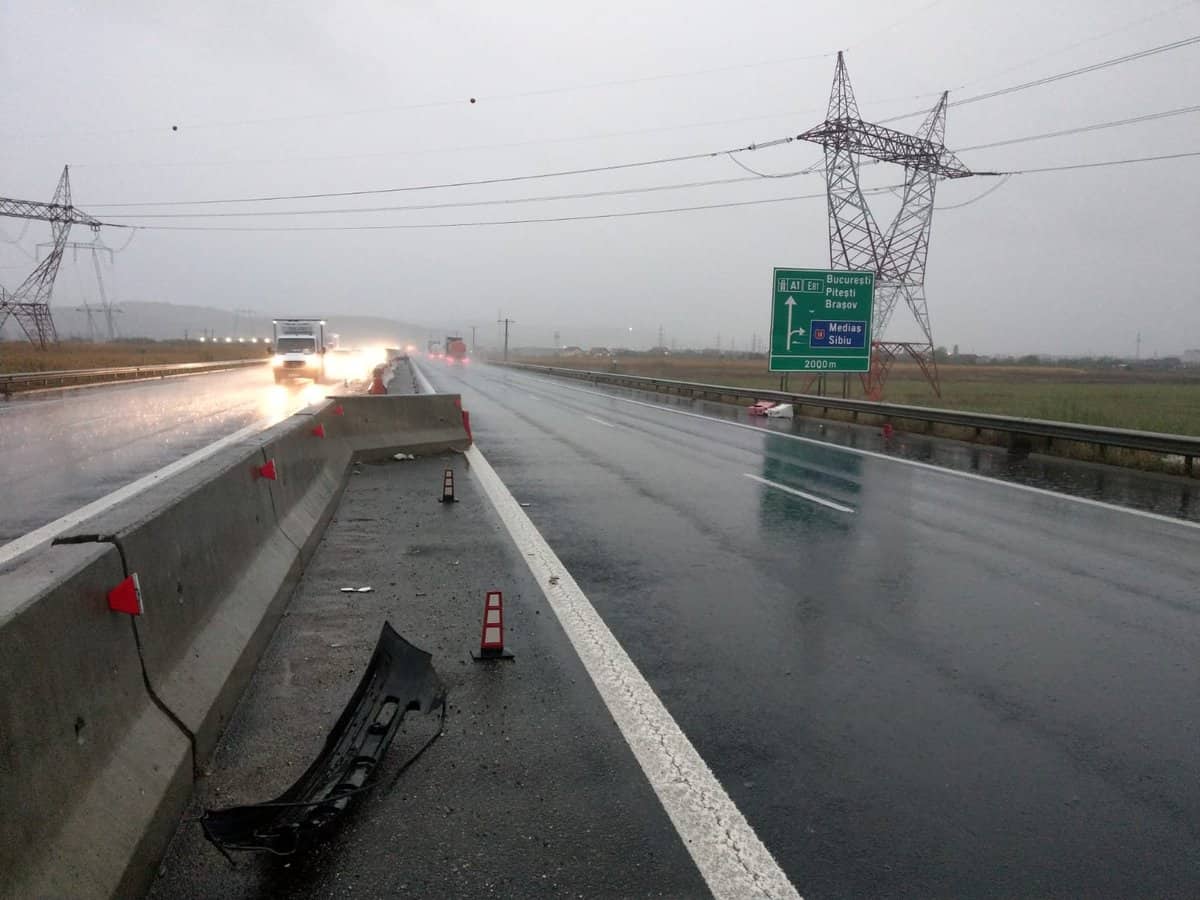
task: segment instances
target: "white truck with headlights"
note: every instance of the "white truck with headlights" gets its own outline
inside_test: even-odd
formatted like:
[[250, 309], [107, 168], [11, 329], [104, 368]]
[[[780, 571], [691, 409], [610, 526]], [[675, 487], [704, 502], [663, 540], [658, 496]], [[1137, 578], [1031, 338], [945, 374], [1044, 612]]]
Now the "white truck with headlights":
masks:
[[327, 346], [324, 328], [326, 321], [317, 319], [293, 319], [274, 319], [274, 353], [272, 364], [276, 383], [296, 378], [309, 378], [316, 382], [322, 382], [326, 379], [325, 358]]

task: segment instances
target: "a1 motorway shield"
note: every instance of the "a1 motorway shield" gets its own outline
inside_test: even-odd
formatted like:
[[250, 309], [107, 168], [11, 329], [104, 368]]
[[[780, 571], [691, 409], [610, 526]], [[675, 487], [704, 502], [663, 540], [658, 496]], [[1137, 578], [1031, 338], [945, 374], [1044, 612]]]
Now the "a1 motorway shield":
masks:
[[868, 372], [870, 367], [874, 277], [872, 272], [793, 269], [775, 268], [774, 273], [771, 336], [768, 370], [784, 372]]

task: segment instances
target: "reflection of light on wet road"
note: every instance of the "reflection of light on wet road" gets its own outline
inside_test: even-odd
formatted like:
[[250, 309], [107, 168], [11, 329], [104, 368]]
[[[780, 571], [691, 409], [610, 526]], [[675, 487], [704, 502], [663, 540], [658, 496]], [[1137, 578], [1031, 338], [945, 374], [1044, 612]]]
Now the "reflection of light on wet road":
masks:
[[322, 402], [330, 391], [330, 386], [307, 382], [298, 382], [293, 384], [280, 384], [270, 385], [264, 393], [260, 405], [260, 411], [268, 426], [275, 424], [307, 406]]
[[313, 403], [318, 403], [335, 388], [306, 381], [276, 386], [269, 367], [256, 368], [191, 377], [99, 387], [4, 404], [0, 434], [0, 453], [7, 477], [0, 482], [0, 543], [11, 540], [104, 496], [229, 435], [254, 425], [266, 427]]

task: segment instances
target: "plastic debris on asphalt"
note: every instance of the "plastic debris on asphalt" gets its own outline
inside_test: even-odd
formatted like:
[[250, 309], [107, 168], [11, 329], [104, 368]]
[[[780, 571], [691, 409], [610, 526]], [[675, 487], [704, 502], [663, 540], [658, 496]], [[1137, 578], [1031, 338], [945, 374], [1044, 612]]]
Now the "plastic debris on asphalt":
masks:
[[365, 593], [372, 592], [373, 588], [370, 586], [363, 586], [359, 587], [343, 587], [339, 590], [343, 593]]
[[393, 455], [392, 459], [399, 461], [414, 460], [417, 458], [412, 454], [408, 454], [401, 452]]
[[792, 404], [779, 404], [766, 410], [765, 416], [775, 418], [785, 418], [790, 419], [794, 417], [794, 410]]
[[317, 848], [352, 804], [362, 803], [358, 796], [376, 786], [386, 752], [409, 713], [441, 711], [441, 721], [432, 737], [394, 772], [391, 783], [443, 733], [446, 710], [446, 688], [432, 665], [432, 656], [409, 643], [385, 623], [374, 651], [357, 688], [328, 735], [320, 754], [293, 785], [273, 800], [216, 810], [206, 808], [199, 820], [206, 838], [224, 851], [264, 851], [280, 857]]

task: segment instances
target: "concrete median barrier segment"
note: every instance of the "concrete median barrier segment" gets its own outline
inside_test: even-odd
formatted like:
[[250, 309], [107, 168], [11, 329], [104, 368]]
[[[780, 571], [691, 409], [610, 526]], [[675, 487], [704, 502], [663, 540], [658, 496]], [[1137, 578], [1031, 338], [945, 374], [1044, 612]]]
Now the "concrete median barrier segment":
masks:
[[384, 459], [399, 451], [427, 455], [450, 449], [465, 450], [469, 442], [462, 421], [460, 398], [454, 394], [435, 395], [341, 396], [332, 398], [334, 402], [343, 406], [345, 411], [343, 434], [357, 458], [369, 461]]
[[139, 872], [153, 869], [161, 849], [161, 834], [174, 825], [175, 813], [187, 799], [191, 781], [191, 748], [188, 740], [147, 695], [130, 617], [110, 612], [106, 594], [125, 577], [119, 551], [110, 544], [55, 546], [0, 573], [0, 813], [0, 895], [16, 898], [73, 897], [135, 893], [145, 882]]
[[[383, 460], [400, 451], [421, 455], [468, 446], [455, 396], [341, 396], [307, 409], [250, 439], [225, 448], [198, 465], [80, 524], [56, 544], [0, 572], [0, 872], [0, 897], [104, 897], [136, 895], [144, 890], [189, 794], [194, 770], [209, 757], [286, 605], [287, 600], [339, 500], [352, 460]], [[134, 618], [109, 610], [106, 593], [135, 572], [140, 582], [145, 614]], [[257, 472], [269, 460], [275, 461], [276, 480], [263, 479]]]

